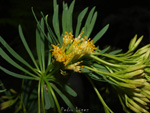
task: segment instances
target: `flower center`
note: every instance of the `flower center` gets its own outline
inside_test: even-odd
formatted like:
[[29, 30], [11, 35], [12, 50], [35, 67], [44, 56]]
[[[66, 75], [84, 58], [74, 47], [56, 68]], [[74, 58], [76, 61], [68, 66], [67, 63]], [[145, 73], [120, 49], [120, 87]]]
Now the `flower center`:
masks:
[[53, 55], [56, 60], [56, 61], [61, 62], [63, 63], [66, 69], [74, 70], [76, 72], [81, 72], [81, 71], [83, 67], [83, 66], [79, 65], [84, 61], [78, 61], [79, 59], [85, 55], [90, 54], [94, 52], [96, 48], [94, 44], [93, 45], [93, 41], [89, 38], [89, 40], [85, 35], [82, 39], [81, 37], [84, 32], [81, 33], [77, 38], [73, 38], [73, 36], [70, 31], [70, 33], [65, 32], [65, 35], [63, 37], [63, 43], [61, 47], [58, 46], [60, 45], [54, 45], [52, 44], [53, 49], [52, 50], [52, 57]]

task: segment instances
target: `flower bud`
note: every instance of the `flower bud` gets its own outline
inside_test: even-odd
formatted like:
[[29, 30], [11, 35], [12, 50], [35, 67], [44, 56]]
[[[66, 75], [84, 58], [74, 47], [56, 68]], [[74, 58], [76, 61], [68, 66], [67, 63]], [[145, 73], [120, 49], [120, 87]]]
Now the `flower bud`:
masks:
[[144, 94], [133, 92], [133, 96], [144, 98], [146, 98], [146, 96]]
[[150, 99], [150, 95], [148, 94], [147, 93], [144, 89], [142, 92], [141, 90], [141, 94], [142, 94], [149, 99]]
[[147, 73], [150, 73], [150, 68], [146, 68], [143, 70]]
[[145, 71], [141, 70], [138, 70], [136, 71], [135, 71], [128, 73], [123, 76], [126, 78], [132, 78], [141, 74]]
[[134, 53], [137, 54], [145, 54], [143, 53], [147, 52], [148, 48], [149, 50], [150, 44], [147, 45], [139, 49]]
[[134, 107], [140, 111], [146, 113], [148, 113], [148, 111], [143, 108], [131, 99], [129, 98], [127, 98], [127, 101]]
[[142, 100], [148, 103], [150, 103], [150, 100], [149, 99], [145, 97], [146, 98], [139, 98]]
[[139, 87], [144, 86], [144, 82], [146, 82], [146, 80], [144, 79], [136, 79], [134, 80], [129, 80], [129, 84], [133, 84], [137, 87]]
[[142, 89], [143, 93], [144, 92], [150, 96], [150, 90]]
[[147, 60], [149, 58], [150, 54], [150, 50], [149, 48], [145, 54], [144, 59], [145, 60]]
[[139, 103], [145, 106], [146, 105], [148, 104], [140, 98], [136, 97], [133, 97], [133, 101], [134, 100]]
[[130, 67], [125, 70], [127, 72], [129, 72], [137, 70], [142, 69], [146, 67], [146, 65], [142, 64], [144, 65], [140, 65], [132, 66]]
[[131, 49], [133, 48], [137, 38], [137, 35], [135, 35], [133, 39], [132, 38], [129, 44], [129, 50], [133, 50]]
[[140, 111], [132, 105], [130, 104], [127, 105], [128, 107], [129, 108], [133, 111], [137, 113]]
[[123, 87], [134, 89], [136, 88], [136, 85], [133, 84], [123, 83], [118, 84]]
[[140, 42], [142, 41], [143, 37], [142, 35], [135, 43], [132, 49], [134, 49], [132, 50], [136, 49]]

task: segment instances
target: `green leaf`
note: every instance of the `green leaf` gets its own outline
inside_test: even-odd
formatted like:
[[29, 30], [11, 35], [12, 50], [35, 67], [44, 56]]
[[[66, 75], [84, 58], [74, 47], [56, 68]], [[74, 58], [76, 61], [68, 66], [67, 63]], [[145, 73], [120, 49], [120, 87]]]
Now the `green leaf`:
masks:
[[9, 63], [20, 70], [30, 75], [30, 76], [37, 77], [35, 75], [31, 73], [27, 70], [19, 65], [10, 58], [0, 47], [0, 54], [2, 57], [4, 59]]
[[51, 61], [52, 55], [50, 51], [48, 55], [48, 59], [47, 68], [51, 63]]
[[45, 104], [45, 108], [46, 110], [50, 109], [51, 105], [50, 100], [48, 94], [48, 93], [45, 88], [44, 86], [44, 96]]
[[46, 83], [48, 87], [48, 89], [51, 93], [56, 105], [58, 112], [59, 113], [61, 113], [61, 109], [57, 98], [54, 91], [53, 90], [53, 89], [50, 84], [47, 80], [48, 79], [44, 78]]
[[86, 22], [84, 26], [81, 31], [84, 31], [84, 35], [87, 36], [88, 30], [89, 29], [91, 29], [89, 27], [92, 20], [95, 8], [96, 7], [93, 7], [90, 12], [86, 20]]
[[52, 44], [52, 42], [56, 45], [56, 43], [51, 40], [53, 39], [50, 37], [50, 33], [47, 33], [48, 40], [49, 42], [49, 47], [48, 45], [49, 49], [51, 46], [50, 44]]
[[68, 10], [68, 14], [67, 19], [68, 23], [67, 21], [68, 32], [69, 32], [73, 33], [73, 29], [72, 20], [72, 16], [75, 2], [75, 0], [73, 0]]
[[26, 79], [30, 79], [34, 80], [35, 78], [27, 76], [26, 76], [12, 72], [6, 69], [1, 66], [0, 65], [0, 69], [6, 73], [7, 74], [17, 78]]
[[46, 111], [47, 110], [54, 107], [55, 103], [54, 105], [54, 100], [53, 100], [51, 92], [49, 91], [50, 90], [46, 91], [46, 87], [44, 87], [44, 92], [45, 106]]
[[0, 110], [3, 110], [11, 106], [16, 103], [17, 99], [17, 98], [13, 100], [4, 101], [6, 102], [1, 103], [1, 109]]
[[88, 26], [87, 35], [85, 36], [89, 37], [94, 27], [97, 17], [97, 12], [95, 12], [91, 21], [90, 25]]
[[6, 48], [11, 55], [19, 61], [28, 67], [33, 70], [33, 69], [22, 57], [18, 54], [5, 42], [2, 37], [0, 37], [0, 41], [2, 45]]
[[[45, 23], [48, 31], [48, 35], [47, 39], [49, 40], [50, 44], [58, 45], [57, 44], [59, 43], [51, 28], [49, 25], [47, 20], [48, 16], [48, 14], [45, 18]], [[61, 43], [60, 42], [60, 44], [61, 44]]]
[[[37, 23], [37, 26], [41, 31], [46, 38], [47, 38], [47, 36], [44, 31], [44, 30], [40, 24], [40, 23], [37, 18], [34, 12], [33, 7], [31, 9], [34, 17]], [[43, 17], [43, 13], [41, 11], [41, 13]], [[44, 20], [44, 17], [43, 18]]]
[[77, 95], [77, 94], [69, 85], [61, 83], [60, 81], [56, 80], [53, 81], [63, 88], [66, 92], [72, 96], [76, 97]]
[[66, 85], [65, 84], [64, 89], [68, 94], [69, 94], [75, 97], [77, 96], [77, 94], [70, 86]]
[[41, 86], [40, 88], [41, 84], [41, 80], [39, 80], [38, 87], [38, 113], [41, 113], [41, 92], [40, 94], [41, 90]]
[[82, 72], [83, 73], [89, 73], [92, 72], [88, 69], [83, 67]]
[[32, 53], [27, 43], [23, 34], [21, 26], [19, 24], [19, 34], [22, 41], [24, 45], [24, 46], [32, 60], [37, 69], [39, 70], [39, 68]]
[[52, 87], [59, 95], [68, 106], [70, 108], [74, 110], [75, 110], [75, 108], [68, 98], [58, 89], [55, 85], [51, 84]]
[[99, 70], [103, 71], [104, 72], [109, 72], [105, 67], [105, 66], [95, 63], [91, 66], [93, 66]]
[[23, 91], [22, 89], [22, 96], [24, 105], [26, 109], [27, 113], [37, 113], [37, 109], [38, 105], [36, 104], [38, 104], [37, 99], [37, 90], [38, 88], [37, 87], [33, 87], [33, 86], [35, 82], [31, 80], [24, 80], [24, 83], [22, 87]]
[[125, 100], [121, 98], [123, 96], [119, 95], [118, 96], [118, 97], [123, 108], [123, 109], [126, 113], [130, 113], [129, 109], [127, 108], [124, 102]]
[[111, 52], [109, 52], [109, 54], [114, 55], [119, 53], [123, 50], [121, 49], [117, 49], [119, 50], [115, 50]]
[[41, 48], [40, 47], [41, 55], [42, 60], [41, 58], [42, 62], [42, 65], [43, 69], [42, 67], [44, 73], [45, 71], [45, 42], [44, 44], [45, 38], [42, 31], [44, 31], [44, 26], [45, 28], [44, 23], [44, 21], [42, 17], [41, 22], [41, 29], [43, 30], [40, 30], [40, 34], [41, 38], [40, 36], [41, 40], [40, 46]]
[[44, 92], [44, 86], [45, 88], [44, 84], [44, 80], [41, 80], [41, 85], [40, 83], [41, 87], [41, 98], [42, 110], [43, 113], [46, 113], [45, 107], [45, 103]]
[[[41, 25], [40, 23], [41, 29], [38, 29], [37, 27], [36, 32], [36, 46], [38, 59], [40, 67], [43, 72], [45, 71], [45, 43], [44, 45], [45, 38], [42, 32], [43, 31], [44, 31], [44, 21], [42, 17], [41, 21]], [[42, 28], [42, 31], [41, 30]]]
[[100, 52], [99, 46], [97, 46], [95, 51], [98, 52]]
[[54, 10], [53, 19], [52, 18], [53, 26], [54, 30], [57, 37], [58, 37], [59, 43], [61, 43], [61, 41], [60, 37], [61, 39], [60, 34], [59, 20], [59, 6], [57, 5], [57, 1], [55, 0], [53, 1], [54, 5], [53, 3]]
[[104, 82], [104, 78], [103, 80], [102, 77], [100, 77], [95, 74], [91, 72], [87, 74], [89, 75], [88, 76], [94, 80], [95, 80], [99, 81]]
[[65, 32], [69, 32], [67, 30], [67, 19], [68, 13], [67, 15], [68, 8], [67, 3], [66, 5], [63, 1], [63, 6], [62, 19], [62, 25], [63, 35]]
[[75, 37], [78, 37], [81, 27], [81, 26], [83, 19], [84, 18], [86, 13], [87, 13], [88, 9], [89, 8], [85, 8], [79, 15], [77, 20], [77, 24], [76, 28]]
[[110, 46], [107, 47], [100, 51], [101, 54], [102, 52], [102, 54], [107, 52], [110, 48]]
[[107, 24], [103, 29], [99, 31], [93, 39], [93, 43], [96, 43], [105, 33], [109, 27], [109, 24]]
[[106, 76], [107, 75], [101, 74], [96, 72], [97, 75], [101, 76], [104, 80], [103, 82], [108, 82], [108, 83], [116, 86], [120, 86], [118, 84], [108, 79], [110, 78]]
[[76, 0], [73, 0], [70, 6], [69, 5], [69, 9], [67, 4], [63, 2], [63, 6], [62, 19], [62, 23], [63, 35], [66, 31], [67, 32], [69, 33], [69, 32], [73, 33], [72, 22], [72, 15], [74, 7], [75, 1]]
[[150, 76], [148, 75], [145, 76], [148, 82], [150, 82]]
[[5, 88], [4, 90], [0, 90], [0, 93], [7, 91], [6, 90]]
[[[40, 35], [39, 31], [40, 30], [36, 29], [36, 46], [37, 54], [39, 65], [42, 71], [42, 64], [41, 51], [41, 40], [42, 42]], [[44, 43], [42, 43], [42, 44], [43, 44]]]

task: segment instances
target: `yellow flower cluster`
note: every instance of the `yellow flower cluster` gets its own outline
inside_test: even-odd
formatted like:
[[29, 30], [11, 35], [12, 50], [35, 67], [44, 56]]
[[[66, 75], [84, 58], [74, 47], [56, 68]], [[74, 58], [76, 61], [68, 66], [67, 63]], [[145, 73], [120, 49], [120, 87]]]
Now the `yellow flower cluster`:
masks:
[[63, 43], [61, 47], [58, 46], [60, 45], [54, 45], [52, 44], [53, 49], [52, 50], [52, 57], [53, 55], [56, 60], [56, 61], [61, 62], [63, 63], [66, 69], [74, 70], [76, 72], [81, 72], [81, 71], [83, 67], [83, 66], [78, 65], [84, 61], [78, 61], [82, 56], [93, 53], [94, 52], [96, 48], [94, 44], [93, 45], [93, 41], [89, 38], [88, 39], [85, 35], [82, 39], [81, 37], [84, 32], [83, 32], [76, 38], [74, 38], [71, 32], [69, 33], [65, 32], [65, 35], [63, 37]]

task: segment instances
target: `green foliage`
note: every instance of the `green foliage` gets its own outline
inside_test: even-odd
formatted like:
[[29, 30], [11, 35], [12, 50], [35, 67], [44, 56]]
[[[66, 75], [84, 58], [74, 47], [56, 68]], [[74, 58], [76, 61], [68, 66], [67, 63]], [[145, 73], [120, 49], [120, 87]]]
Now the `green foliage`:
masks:
[[[33, 112], [33, 113], [37, 111], [32, 108], [32, 107], [37, 101], [32, 101], [31, 103], [29, 99], [36, 99], [38, 98], [38, 112], [40, 113], [41, 110], [45, 112], [45, 109], [49, 109], [54, 107], [54, 102], [61, 113], [60, 108], [56, 95], [55, 97], [55, 93], [50, 85], [49, 82], [53, 81], [54, 83], [55, 81], [53, 77], [52, 78], [51, 72], [56, 71], [54, 68], [48, 68], [51, 67], [53, 65], [51, 61], [50, 53], [46, 52], [46, 50], [49, 50], [45, 48], [51, 48], [45, 46], [45, 34], [42, 33], [45, 32], [44, 27], [45, 23], [43, 17], [40, 22], [37, 23], [36, 36], [36, 46], [37, 56], [38, 60], [36, 60], [31, 51], [27, 43], [23, 34], [21, 26], [19, 24], [19, 31], [20, 37], [25, 48], [34, 65], [33, 67], [31, 63], [31, 65], [18, 54], [0, 37], [0, 41], [12, 56], [17, 60], [21, 62], [24, 66], [21, 65], [16, 62], [10, 57], [7, 54], [4, 50], [0, 48], [0, 55], [9, 63], [13, 66], [22, 71], [22, 73], [18, 74], [7, 69], [1, 66], [0, 69], [11, 76], [23, 79], [29, 79], [39, 81], [39, 85], [37, 93], [35, 94], [31, 92], [31, 96], [29, 97], [28, 93], [27, 93], [23, 91], [24, 98], [25, 100], [23, 105], [25, 106], [24, 109], [25, 109], [24, 112], [25, 113], [25, 111]], [[68, 86], [62, 86], [61, 84], [63, 83], [59, 83], [68, 93], [76, 97], [76, 93]], [[17, 99], [12, 103], [12, 100], [8, 101], [6, 101], [5, 107], [2, 108], [4, 109], [15, 104], [16, 100], [19, 100]], [[66, 104], [70, 106], [71, 107], [73, 106], [69, 100], [64, 94], [62, 97], [64, 100], [68, 100]], [[48, 84], [48, 94], [46, 94], [45, 90], [46, 86], [44, 85], [45, 83]], [[53, 88], [54, 88], [58, 91], [57, 92], [62, 94], [62, 92], [54, 87]], [[31, 86], [26, 84], [26, 85], [25, 89], [27, 87], [31, 88]], [[16, 112], [20, 111], [20, 106], [18, 110], [16, 108]], [[27, 88], [26, 90], [30, 91], [31, 90]], [[46, 105], [44, 108], [44, 103]], [[43, 106], [40, 110], [41, 106], [41, 105]], [[9, 101], [11, 104], [8, 104]], [[48, 42], [48, 44], [50, 43], [52, 42]], [[45, 61], [49, 61], [48, 63]], [[50, 98], [47, 97], [50, 96]], [[46, 38], [48, 37], [47, 35]], [[45, 80], [48, 79], [50, 80]], [[30, 68], [30, 72], [29, 70]]]
[[[62, 66], [57, 64], [53, 58], [51, 51], [52, 49], [51, 44], [57, 45], [58, 44], [62, 45], [63, 41], [63, 33], [68, 32], [75, 33], [76, 38], [83, 30], [85, 36], [89, 37], [94, 27], [96, 20], [97, 16], [97, 12], [95, 12], [95, 6], [91, 9], [85, 20], [85, 25], [82, 27], [82, 23], [89, 8], [85, 8], [79, 15], [77, 19], [77, 23], [75, 31], [73, 28], [74, 27], [72, 23], [73, 21], [73, 13], [75, 2], [75, 0], [68, 6], [67, 3], [63, 2], [63, 7], [62, 16], [60, 20], [59, 13], [59, 7], [56, 0], [54, 0], [53, 5], [54, 11], [52, 19], [52, 28], [48, 23], [48, 15], [44, 16], [44, 15], [41, 11], [42, 18], [39, 20], [33, 10], [32, 8], [33, 17], [34, 15], [37, 25], [35, 32], [36, 35], [34, 40], [36, 45], [35, 55], [27, 42], [21, 26], [20, 24], [18, 28], [20, 37], [20, 38], [29, 58], [32, 59], [30, 63], [19, 54], [13, 50], [5, 40], [0, 36], [0, 42], [4, 48], [0, 48], [0, 56], [20, 72], [15, 72], [8, 69], [6, 67], [0, 66], [0, 70], [11, 76], [22, 79], [21, 91], [17, 92], [13, 90], [6, 92], [5, 96], [9, 99], [5, 101], [2, 99], [3, 103], [0, 105], [2, 106], [1, 110], [13, 106], [15, 107], [14, 113], [39, 113], [43, 112], [44, 113], [48, 110], [57, 108], [57, 112], [61, 113], [60, 104], [56, 94], [57, 93], [70, 109], [75, 110], [75, 107], [69, 99], [68, 95], [75, 97], [77, 96], [77, 93], [67, 84], [65, 78], [66, 80], [70, 77], [62, 77], [61, 71], [63, 68]], [[109, 25], [106, 25], [93, 39], [94, 44], [101, 38], [108, 28]], [[102, 81], [101, 77], [98, 77], [96, 73], [94, 75], [90, 70], [92, 77], [96, 80]], [[0, 92], [5, 92], [5, 88], [1, 88]], [[62, 82], [61, 78], [65, 79], [63, 81]], [[71, 75], [70, 71], [67, 73]], [[105, 66], [105, 70], [107, 70], [106, 68]], [[2, 85], [1, 81], [0, 85]], [[102, 51], [105, 52], [106, 50]], [[62, 25], [59, 24], [62, 23]], [[97, 65], [92, 65], [95, 66]]]
[[101, 31], [100, 30], [98, 34], [97, 32], [97, 34], [93, 39], [93, 43], [95, 43], [104, 35], [107, 30], [109, 26], [109, 24], [107, 24]]
[[[137, 112], [148, 112], [147, 106], [150, 101], [150, 83], [149, 85], [150, 78], [149, 76], [150, 72], [149, 67], [150, 69], [150, 45], [147, 45], [141, 48], [134, 52], [137, 47], [142, 40], [143, 36], [137, 39], [137, 35], [132, 39], [129, 45], [129, 50], [125, 53], [120, 53], [123, 51], [120, 49], [112, 51], [110, 45], [102, 50], [99, 49], [99, 46], [96, 48], [94, 44], [105, 34], [109, 27], [109, 23], [105, 26], [94, 36], [92, 42], [88, 37], [90, 37], [95, 25], [97, 17], [97, 13], [94, 6], [87, 14], [89, 8], [88, 7], [82, 10], [79, 14], [77, 18], [76, 26], [73, 26], [73, 15], [75, 0], [72, 1], [70, 5], [64, 2], [63, 1], [62, 8], [63, 8], [61, 17], [60, 15], [59, 10], [59, 5], [57, 4], [57, 0], [53, 0], [53, 9], [52, 26], [49, 25], [48, 20], [48, 15], [45, 16], [41, 11], [42, 18], [38, 19], [32, 7], [32, 11], [33, 15], [37, 23], [35, 33], [35, 50], [31, 49], [26, 39], [20, 24], [18, 28], [20, 38], [25, 49], [28, 57], [30, 58], [31, 62], [28, 61], [19, 54], [13, 50], [5, 40], [0, 36], [0, 42], [3, 47], [0, 47], [0, 56], [12, 66], [19, 72], [15, 72], [5, 67], [0, 65], [0, 70], [9, 75], [18, 78], [22, 80], [22, 84], [20, 87], [20, 91], [16, 91], [13, 89], [6, 90], [1, 80], [0, 81], [0, 93], [5, 95], [0, 98], [1, 104], [0, 110], [5, 110], [3, 109], [9, 108], [15, 113], [40, 113], [55, 112], [62, 113], [60, 99], [72, 110], [76, 111], [75, 104], [71, 102], [70, 98], [76, 97], [77, 93], [67, 84], [69, 78], [75, 69], [79, 72], [81, 67], [83, 68], [81, 72], [84, 73], [93, 88], [98, 98], [103, 106], [105, 113], [114, 113], [108, 106], [99, 91], [99, 87], [96, 87], [95, 82], [108, 84], [115, 90], [122, 106], [125, 112], [130, 112], [130, 110]], [[79, 46], [77, 50], [85, 47], [89, 47], [92, 52], [86, 52], [81, 49], [81, 53], [75, 53], [72, 46], [74, 42]], [[68, 65], [62, 61], [67, 61], [67, 58], [72, 58]], [[69, 52], [78, 55], [69, 57]], [[62, 49], [65, 51], [54, 51], [53, 51], [55, 46], [57, 50]], [[66, 41], [67, 42], [63, 41], [66, 33], [67, 35]], [[81, 36], [84, 30], [84, 35], [88, 38]], [[56, 52], [56, 56], [61, 60], [55, 58], [55, 52]], [[61, 55], [66, 57], [62, 59]], [[76, 34], [74, 38], [72, 34]], [[77, 42], [73, 41], [77, 38]], [[68, 45], [68, 40], [71, 40]], [[68, 66], [69, 68], [65, 68]]]

